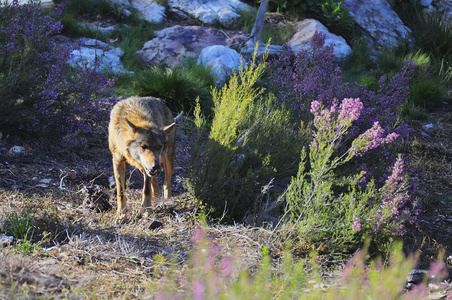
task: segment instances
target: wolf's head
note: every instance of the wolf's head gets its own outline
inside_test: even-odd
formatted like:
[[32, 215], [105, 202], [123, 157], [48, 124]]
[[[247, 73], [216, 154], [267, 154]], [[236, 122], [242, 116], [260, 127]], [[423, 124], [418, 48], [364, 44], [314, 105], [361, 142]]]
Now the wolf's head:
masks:
[[162, 128], [151, 126], [138, 126], [126, 119], [129, 129], [132, 133], [133, 138], [128, 145], [128, 150], [131, 156], [141, 164], [144, 169], [144, 172], [149, 176], [155, 176], [161, 167], [161, 159], [166, 150], [168, 135], [174, 130], [175, 122]]

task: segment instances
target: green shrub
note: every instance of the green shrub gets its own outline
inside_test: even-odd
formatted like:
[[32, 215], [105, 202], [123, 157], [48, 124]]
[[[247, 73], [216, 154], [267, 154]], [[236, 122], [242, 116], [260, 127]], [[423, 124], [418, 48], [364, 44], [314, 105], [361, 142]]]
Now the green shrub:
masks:
[[405, 101], [401, 106], [399, 115], [403, 118], [410, 120], [426, 120], [428, 117], [428, 115], [424, 108], [415, 105], [411, 102]]
[[191, 63], [186, 66], [176, 67], [172, 68], [157, 66], [145, 69], [137, 74], [134, 89], [139, 96], [153, 96], [163, 99], [173, 111], [177, 111], [181, 110], [188, 111], [192, 110], [195, 104], [195, 100], [198, 96], [205, 113], [209, 113], [212, 103], [211, 96], [209, 91], [210, 87], [213, 83], [213, 78], [210, 74], [210, 70], [205, 67], [199, 66], [195, 66]]
[[317, 19], [326, 25], [331, 32], [342, 36], [347, 39], [353, 35], [354, 20], [349, 13], [348, 9], [343, 5], [344, 1], [325, 0], [321, 1], [307, 0], [308, 1], [292, 0], [270, 0], [268, 8], [269, 11], [275, 11], [284, 13], [288, 13], [293, 16], [297, 16], [298, 19], [313, 18]]
[[289, 218], [301, 241], [306, 240], [332, 254], [356, 250], [368, 235], [372, 236], [375, 243], [384, 243], [394, 235], [404, 234], [404, 223], [412, 217], [412, 203], [407, 191], [407, 179], [403, 174], [403, 161], [399, 156], [390, 175], [382, 186], [377, 186], [372, 179], [366, 177], [366, 172], [351, 172], [338, 171], [340, 166], [343, 166], [354, 158], [381, 145], [390, 143], [397, 138], [397, 134], [382, 135], [384, 131], [378, 123], [352, 141], [347, 141], [346, 136], [353, 122], [357, 121], [364, 105], [357, 99], [344, 99], [339, 106], [337, 102], [328, 108], [323, 108], [317, 100], [311, 103], [311, 111], [314, 115], [314, 138], [310, 145], [308, 161], [304, 148], [301, 153], [301, 161], [297, 176], [292, 179], [286, 195]]
[[80, 24], [79, 20], [71, 13], [65, 13], [61, 20], [63, 27], [62, 33], [66, 36], [71, 37], [78, 37], [82, 36], [88, 38], [98, 39], [101, 40], [106, 40], [100, 33], [93, 29], [85, 25]]
[[[203, 145], [196, 141], [191, 148], [191, 163], [190, 188], [195, 197], [200, 200], [209, 207], [212, 216], [219, 217], [226, 212], [229, 219], [240, 219], [247, 215], [259, 212], [268, 208], [268, 204], [259, 195], [259, 190], [274, 178], [281, 180], [286, 179], [296, 172], [296, 166], [298, 158], [298, 150], [305, 136], [295, 133], [290, 111], [280, 106], [273, 95], [263, 96], [263, 88], [257, 88], [255, 85], [264, 72], [266, 62], [257, 64], [255, 59], [230, 79], [230, 80], [221, 90], [213, 89], [214, 114], [208, 140]], [[198, 114], [195, 121], [198, 127], [203, 123]]]
[[365, 76], [370, 76], [375, 77], [375, 75], [371, 75], [371, 71], [375, 66], [375, 62], [371, 54], [371, 49], [370, 51], [368, 40], [364, 38], [354, 38], [351, 42], [352, 53], [343, 60], [338, 63], [343, 73], [344, 81], [349, 82], [360, 81], [359, 79]]
[[[394, 51], [385, 52], [379, 55], [377, 60], [379, 68], [374, 71], [375, 74], [393, 74], [403, 65], [405, 61], [412, 61], [416, 66], [412, 81], [409, 88], [409, 94], [407, 98], [407, 103], [399, 110], [402, 118], [409, 118], [420, 119], [424, 118], [426, 113], [423, 110], [435, 107], [446, 97], [447, 84], [447, 72], [442, 73], [438, 71], [432, 56], [420, 50], [415, 52], [411, 51], [401, 56]], [[371, 89], [377, 90], [378, 84]]]
[[419, 48], [422, 53], [428, 53], [430, 61], [430, 69], [428, 72], [427, 77], [440, 82], [450, 87], [452, 84], [452, 25], [444, 23], [442, 14], [429, 14], [425, 13], [424, 8], [416, 1], [400, 1], [393, 5], [395, 10], [403, 21], [411, 30], [415, 45]]
[[415, 82], [411, 85], [410, 90], [409, 101], [415, 105], [422, 107], [430, 108], [435, 106], [441, 103], [441, 100], [444, 93], [443, 90], [443, 86], [439, 82], [432, 79], [422, 79]]
[[33, 224], [34, 220], [33, 216], [27, 213], [19, 213], [15, 212], [10, 214], [6, 217], [6, 233], [11, 235], [17, 239], [27, 239], [27, 237], [31, 237], [33, 234]]

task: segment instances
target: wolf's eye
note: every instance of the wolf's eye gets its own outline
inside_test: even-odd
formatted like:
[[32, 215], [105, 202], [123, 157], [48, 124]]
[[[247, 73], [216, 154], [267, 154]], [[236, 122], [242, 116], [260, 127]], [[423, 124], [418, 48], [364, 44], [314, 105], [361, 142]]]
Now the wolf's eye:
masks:
[[147, 144], [142, 144], [141, 146], [142, 150], [146, 150], [150, 148], [149, 147]]

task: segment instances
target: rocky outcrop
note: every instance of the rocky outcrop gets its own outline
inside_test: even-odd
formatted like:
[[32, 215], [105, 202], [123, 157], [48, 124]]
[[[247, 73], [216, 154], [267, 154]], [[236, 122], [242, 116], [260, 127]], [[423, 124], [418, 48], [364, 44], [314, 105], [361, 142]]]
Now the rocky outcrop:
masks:
[[229, 46], [240, 43], [246, 40], [247, 35], [241, 32], [219, 30], [211, 27], [193, 26], [178, 26], [169, 27], [157, 32], [157, 37], [145, 43], [142, 49], [137, 52], [142, 61], [151, 65], [159, 65], [174, 66], [180, 63], [184, 58], [192, 56], [197, 58], [205, 47], [216, 45]]
[[327, 28], [322, 24], [318, 21], [313, 19], [305, 19], [305, 20], [298, 22], [295, 27], [295, 33], [288, 43], [295, 53], [303, 49], [309, 50], [311, 47], [311, 42], [313, 37], [316, 32], [320, 32], [326, 35], [325, 45], [333, 47], [333, 51], [337, 59], [341, 60], [348, 56], [352, 52], [351, 48], [347, 43], [344, 38], [341, 37], [329, 32]]
[[217, 21], [223, 25], [228, 26], [240, 17], [239, 10], [250, 9], [252, 7], [238, 0], [212, 0], [208, 1], [202, 0], [169, 0], [165, 7], [155, 0], [108, 0], [114, 5], [121, 7], [125, 10], [126, 15], [130, 14], [130, 8], [136, 9], [141, 17], [149, 22], [160, 23], [166, 20], [167, 8], [170, 12], [183, 18], [191, 18], [196, 19], [206, 24], [213, 24]]
[[386, 0], [376, 0], [372, 1], [358, 0], [345, 0], [344, 4], [349, 10], [350, 14], [358, 25], [367, 33], [374, 43], [379, 46], [392, 48], [397, 46], [400, 41], [406, 38], [409, 38], [411, 32], [409, 28], [405, 26]]
[[232, 24], [239, 16], [238, 11], [251, 8], [250, 6], [237, 0], [213, 0], [209, 1], [201, 0], [169, 0], [168, 3], [171, 9], [182, 12], [206, 24], [213, 24], [218, 21], [222, 24], [227, 26]]

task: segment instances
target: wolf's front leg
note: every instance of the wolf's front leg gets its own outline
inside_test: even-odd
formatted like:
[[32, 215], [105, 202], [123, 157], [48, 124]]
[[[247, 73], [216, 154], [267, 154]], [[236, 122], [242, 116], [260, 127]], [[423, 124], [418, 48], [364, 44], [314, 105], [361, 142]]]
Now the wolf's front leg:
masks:
[[145, 172], [144, 174], [144, 183], [142, 195], [142, 207], [145, 208], [150, 207], [151, 205], [151, 177], [149, 177]]
[[116, 219], [120, 219], [124, 218], [127, 210], [127, 199], [125, 193], [125, 172], [126, 168], [125, 164], [125, 160], [119, 160], [113, 159], [113, 166], [117, 192], [117, 214]]

